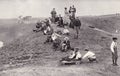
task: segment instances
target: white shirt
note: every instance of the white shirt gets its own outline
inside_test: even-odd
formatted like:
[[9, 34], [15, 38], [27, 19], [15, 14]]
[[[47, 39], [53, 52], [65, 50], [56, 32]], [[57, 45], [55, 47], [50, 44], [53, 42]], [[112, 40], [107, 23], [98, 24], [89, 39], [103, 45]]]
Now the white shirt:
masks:
[[47, 32], [51, 30], [50, 26], [49, 28], [48, 26], [46, 30], [44, 30], [45, 35], [46, 33], [47, 35]]
[[82, 57], [81, 53], [79, 52], [75, 53], [77, 54], [75, 59], [78, 59]]
[[64, 29], [63, 32], [63, 34], [69, 33], [69, 30], [68, 29]]
[[69, 58], [71, 59], [75, 56], [75, 52], [74, 51], [70, 54]]
[[96, 58], [95, 53], [94, 53], [90, 51], [88, 51], [83, 57], [84, 60], [86, 57], [89, 58]]
[[4, 47], [3, 46], [3, 42], [1, 40], [0, 42], [0, 48]]
[[53, 41], [59, 37], [61, 37], [59, 34], [55, 33], [52, 34], [52, 39]]
[[117, 47], [117, 43], [113, 41], [111, 44], [110, 48], [113, 53], [114, 53], [114, 48]]
[[[74, 50], [69, 57], [70, 59], [71, 57], [71, 59], [75, 57], [75, 59], [78, 59], [82, 57], [81, 53], [79, 51], [75, 54]], [[75, 56], [76, 54], [76, 58]]]

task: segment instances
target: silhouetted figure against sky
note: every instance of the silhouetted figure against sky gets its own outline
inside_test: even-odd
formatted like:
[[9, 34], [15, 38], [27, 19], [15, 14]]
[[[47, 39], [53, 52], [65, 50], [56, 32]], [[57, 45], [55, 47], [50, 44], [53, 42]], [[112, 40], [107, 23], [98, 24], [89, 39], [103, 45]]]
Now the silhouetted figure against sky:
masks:
[[64, 11], [64, 25], [67, 26], [70, 24], [70, 20], [69, 17], [69, 15], [70, 17], [69, 12], [65, 6]]
[[52, 22], [55, 23], [55, 20], [57, 12], [56, 11], [54, 7], [53, 10], [51, 12]]
[[76, 7], [75, 9], [74, 4], [71, 8], [71, 14], [74, 19], [75, 17], [76, 11]]

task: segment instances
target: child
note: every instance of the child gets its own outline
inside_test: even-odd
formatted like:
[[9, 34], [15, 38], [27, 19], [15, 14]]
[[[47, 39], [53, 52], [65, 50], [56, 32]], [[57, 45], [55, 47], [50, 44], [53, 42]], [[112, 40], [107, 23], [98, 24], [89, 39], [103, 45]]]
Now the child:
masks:
[[118, 56], [117, 51], [117, 38], [116, 37], [113, 37], [112, 41], [113, 40], [110, 47], [112, 54], [112, 61], [114, 66], [115, 66], [119, 65], [117, 63]]
[[76, 55], [75, 60], [81, 60], [82, 58], [82, 56], [80, 52], [78, 47], [75, 48], [75, 53]]
[[82, 57], [81, 53], [79, 52], [79, 48], [71, 48], [71, 51], [69, 56], [62, 58], [61, 62], [62, 61], [81, 61], [81, 57]]
[[75, 47], [77, 48], [71, 49], [73, 50], [70, 56], [69, 55], [69, 59], [77, 60], [81, 60], [82, 55], [81, 54], [79, 50], [79, 48]]
[[57, 39], [59, 37], [61, 37], [61, 35], [60, 35], [55, 32], [51, 35], [51, 37], [53, 41]]
[[88, 58], [89, 62], [93, 62], [96, 61], [97, 62], [95, 53], [92, 53], [94, 52], [87, 50], [89, 49], [85, 49], [86, 53], [87, 52], [82, 58], [83, 59]]
[[53, 47], [54, 51], [57, 51], [60, 46], [61, 42], [62, 41], [58, 38], [54, 40], [53, 43]]
[[71, 49], [71, 47], [70, 42], [68, 37], [65, 37], [63, 42], [62, 45], [61, 51], [62, 49], [62, 51], [66, 51], [70, 49]]
[[51, 35], [53, 32], [53, 28], [50, 26], [46, 26], [46, 28], [47, 29], [43, 30], [44, 35]]
[[44, 44], [53, 42], [51, 36], [52, 35], [47, 35], [47, 38], [45, 42], [44, 43]]
[[42, 22], [40, 21], [39, 20], [36, 24], [36, 29], [33, 30], [33, 32], [37, 32], [41, 31], [42, 26]]
[[70, 33], [68, 29], [67, 30], [67, 26], [65, 26], [63, 30], [63, 35], [69, 35]]

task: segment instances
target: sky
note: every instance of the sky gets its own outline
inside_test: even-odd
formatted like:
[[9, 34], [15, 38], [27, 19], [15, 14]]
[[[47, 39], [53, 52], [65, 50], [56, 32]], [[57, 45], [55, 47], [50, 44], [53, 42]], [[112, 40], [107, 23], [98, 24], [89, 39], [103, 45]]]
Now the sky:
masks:
[[76, 15], [78, 16], [95, 15], [102, 15], [111, 14], [120, 13], [120, 0], [0, 0], [0, 18], [16, 18], [21, 15], [24, 16], [41, 17], [50, 17], [50, 13], [52, 9], [52, 8], [56, 8], [57, 14], [61, 14], [63, 17], [64, 13], [64, 7], [70, 8], [69, 7], [69, 6], [74, 5], [76, 7], [77, 11]]

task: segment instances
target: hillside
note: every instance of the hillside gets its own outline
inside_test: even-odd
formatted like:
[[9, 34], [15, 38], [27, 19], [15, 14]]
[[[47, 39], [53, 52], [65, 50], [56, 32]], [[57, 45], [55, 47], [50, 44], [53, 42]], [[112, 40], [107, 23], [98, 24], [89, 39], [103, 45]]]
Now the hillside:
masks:
[[[16, 38], [11, 42], [7, 44], [1, 49], [0, 54], [0, 65], [2, 66], [1, 69], [2, 69], [6, 68], [2, 65], [9, 65], [9, 67], [7, 67], [7, 69], [12, 68], [23, 66], [24, 63], [24, 67], [20, 69], [22, 70], [23, 69], [27, 70], [24, 76], [29, 76], [29, 72], [31, 72], [31, 76], [39, 76], [37, 75], [46, 76], [56, 76], [58, 73], [58, 76], [62, 76], [60, 75], [67, 76], [77, 76], [81, 74], [81, 76], [91, 76], [95, 75], [100, 76], [118, 76], [120, 75], [119, 70], [120, 70], [119, 67], [115, 67], [111, 65], [111, 56], [110, 50], [109, 48], [112, 36], [106, 34], [102, 32], [94, 30], [93, 29], [88, 27], [89, 25], [100, 29], [103, 30], [114, 33], [117, 27], [118, 30], [119, 28], [119, 21], [120, 17], [113, 16], [109, 17], [108, 16], [103, 17], [99, 16], [100, 17], [83, 17], [81, 18], [82, 24], [81, 31], [80, 29], [79, 39], [77, 40], [76, 41], [73, 37], [74, 31], [71, 29], [70, 28], [71, 33], [69, 37], [70, 37], [71, 45], [74, 47], [79, 47], [82, 54], [86, 53], [82, 50], [84, 50], [86, 46], [89, 46], [91, 50], [95, 52], [97, 56], [99, 63], [95, 63], [91, 64], [85, 62], [87, 61], [84, 61], [84, 63], [80, 65], [73, 65], [68, 67], [68, 66], [65, 67], [59, 66], [59, 60], [63, 57], [67, 55], [67, 53], [58, 51], [53, 51], [50, 44], [43, 44], [46, 38], [41, 32], [37, 33], [32, 32], [32, 30], [34, 26], [34, 24], [30, 24], [24, 25], [24, 31], [22, 28], [19, 32], [23, 34], [23, 35]], [[3, 76], [9, 76], [9, 74], [12, 74], [16, 76], [20, 76], [21, 73], [23, 73], [23, 71], [19, 74], [15, 71], [19, 71], [19, 67], [18, 69], [10, 71], [9, 70], [4, 73], [0, 73]], [[36, 70], [36, 73], [38, 73], [38, 74], [34, 74], [34, 70]], [[14, 66], [17, 64], [22, 64], [22, 66], [20, 65]], [[23, 60], [24, 56], [26, 59], [26, 61]], [[31, 59], [28, 58], [31, 57]], [[50, 73], [51, 71], [52, 73], [52, 74]], [[120, 62], [120, 60], [119, 62], [118, 65]]]
[[115, 33], [116, 30], [120, 30], [120, 24], [119, 26], [120, 22], [120, 15], [112, 14], [114, 15], [107, 15], [103, 16], [105, 15], [101, 16], [97, 16], [89, 17], [85, 17], [84, 16], [83, 21], [87, 21], [85, 22], [90, 24], [87, 25], [91, 25], [100, 29], [113, 33]]

